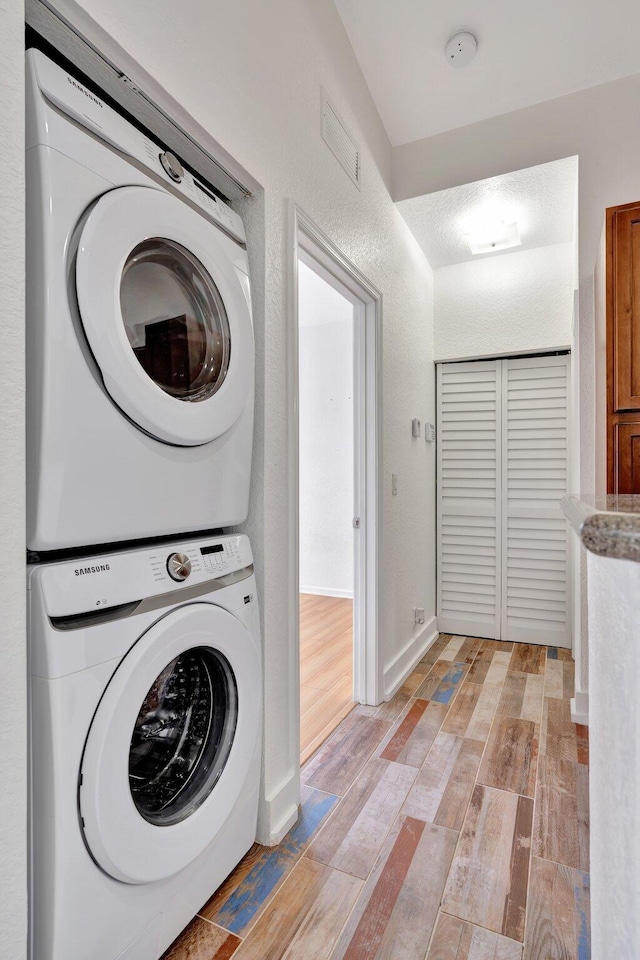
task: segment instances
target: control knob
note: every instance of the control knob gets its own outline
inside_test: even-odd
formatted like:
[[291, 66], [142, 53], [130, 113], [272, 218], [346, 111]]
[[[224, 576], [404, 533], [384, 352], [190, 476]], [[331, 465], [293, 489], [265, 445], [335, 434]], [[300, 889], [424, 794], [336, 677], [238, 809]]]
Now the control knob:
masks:
[[171, 151], [166, 151], [161, 153], [159, 158], [163, 168], [169, 177], [175, 182], [181, 182], [184, 176], [184, 170], [178, 158]]
[[175, 552], [170, 555], [167, 560], [167, 569], [170, 576], [174, 581], [181, 582], [187, 579], [191, 572], [192, 567], [190, 559], [186, 554], [179, 552]]

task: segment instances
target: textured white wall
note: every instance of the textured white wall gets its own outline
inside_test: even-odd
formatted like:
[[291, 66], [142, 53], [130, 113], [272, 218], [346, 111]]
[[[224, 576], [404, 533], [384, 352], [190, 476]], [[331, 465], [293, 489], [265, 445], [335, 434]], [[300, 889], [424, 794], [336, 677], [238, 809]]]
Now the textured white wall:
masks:
[[[387, 665], [416, 638], [412, 607], [424, 606], [428, 615], [435, 610], [434, 456], [427, 444], [411, 441], [410, 417], [434, 420], [432, 356], [432, 271], [389, 197], [391, 149], [336, 10], [327, 0], [278, 0], [204, 5], [196, 0], [184, 0], [178, 18], [170, 0], [83, 0], [83, 8], [177, 99], [264, 187], [264, 210], [257, 210], [250, 230], [265, 241], [264, 286], [260, 285], [261, 258], [254, 287], [259, 346], [257, 452], [250, 526], [258, 560], [265, 638], [265, 778], [260, 827], [262, 840], [277, 833], [297, 794], [296, 710], [290, 694], [295, 684], [289, 666], [293, 638], [289, 635], [288, 510], [289, 506], [286, 343], [290, 257], [287, 203], [292, 198], [383, 293], [384, 301], [384, 461], [382, 603], [382, 660]], [[320, 138], [320, 90], [323, 86], [362, 149], [362, 191], [357, 190]], [[390, 472], [400, 474], [400, 495], [390, 501]], [[73, 16], [73, 3], [59, 0], [59, 5]]]
[[520, 252], [513, 252], [443, 267], [434, 271], [434, 355], [437, 360], [454, 359], [532, 351], [568, 346], [571, 342], [574, 284], [574, 243], [566, 243]]
[[590, 660], [590, 779], [592, 959], [597, 960], [637, 960], [640, 940], [640, 753], [638, 746], [640, 727], [640, 653], [639, 634], [640, 612], [640, 563], [603, 558], [588, 553]]
[[0, 0], [0, 164], [5, 174], [0, 181], [0, 312], [3, 319], [2, 346], [0, 353], [0, 500], [3, 551], [13, 561], [4, 565], [2, 580], [2, 665], [3, 693], [0, 699], [0, 728], [3, 732], [0, 772], [0, 925], [2, 936], [1, 956], [18, 960], [26, 954], [27, 893], [26, 884], [27, 853], [26, 848], [26, 684], [25, 579], [23, 561], [26, 551], [24, 528], [24, 227], [23, 193], [24, 185], [24, 56], [24, 16], [22, 4], [13, 0]]
[[[354, 571], [353, 567], [354, 453], [353, 340], [353, 305], [322, 280], [319, 297], [315, 285], [308, 292], [310, 271], [301, 263], [299, 277], [301, 327], [299, 332], [300, 514], [300, 591], [332, 596], [353, 596]], [[321, 322], [309, 324], [305, 306], [308, 294], [313, 296], [313, 304], [309, 304], [315, 315], [324, 312]]]

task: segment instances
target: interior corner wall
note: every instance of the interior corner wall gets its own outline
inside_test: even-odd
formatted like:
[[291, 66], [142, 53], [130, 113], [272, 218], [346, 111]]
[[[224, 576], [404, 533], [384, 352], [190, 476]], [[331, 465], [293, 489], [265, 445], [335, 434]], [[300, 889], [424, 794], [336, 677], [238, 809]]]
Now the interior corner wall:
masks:
[[434, 322], [434, 352], [436, 360], [445, 360], [504, 355], [557, 349], [570, 346], [573, 309], [574, 281], [574, 243], [565, 243], [523, 251], [511, 252], [439, 268], [434, 271], [435, 293]]
[[[383, 454], [381, 604], [381, 658], [383, 667], [419, 647], [420, 637], [414, 625], [413, 608], [418, 605], [435, 614], [435, 452], [411, 437], [411, 417], [434, 421], [435, 413], [432, 361], [432, 271], [390, 198], [391, 148], [335, 6], [325, 0], [278, 0], [204, 5], [196, 0], [184, 0], [178, 18], [170, 0], [82, 0], [55, 0], [55, 5], [72, 22], [83, 13], [85, 32], [93, 26], [158, 82], [263, 186], [264, 194], [253, 208], [251, 200], [244, 205], [254, 243], [264, 247], [264, 278], [253, 276], [254, 319], [258, 332], [257, 449], [248, 529], [253, 539], [264, 627], [265, 703], [264, 773], [258, 837], [269, 844], [297, 813], [298, 787], [296, 656], [291, 628], [290, 481], [289, 375], [287, 357], [290, 278], [293, 265], [289, 204], [294, 201], [383, 294]], [[358, 190], [320, 137], [321, 86], [360, 147], [362, 180]], [[399, 474], [399, 496], [391, 498], [390, 473]]]
[[354, 429], [353, 306], [325, 283], [327, 290], [343, 302], [342, 318], [313, 324], [302, 323], [299, 330], [299, 413], [300, 435], [299, 458], [300, 484], [300, 592], [344, 598], [353, 597], [354, 571], [353, 561], [354, 549], [352, 520], [354, 509]]
[[25, 483], [24, 446], [24, 111], [24, 9], [20, 0], [0, 0], [0, 117], [1, 123], [0, 158], [5, 175], [0, 184], [0, 300], [3, 323], [2, 348], [0, 352], [0, 435], [2, 442], [0, 485], [3, 549], [10, 562], [4, 565], [2, 580], [2, 665], [3, 693], [0, 703], [0, 726], [2, 730], [0, 813], [0, 928], [2, 932], [2, 955], [17, 960], [26, 957], [27, 929], [27, 730], [25, 573], [23, 564], [26, 553], [24, 511]]

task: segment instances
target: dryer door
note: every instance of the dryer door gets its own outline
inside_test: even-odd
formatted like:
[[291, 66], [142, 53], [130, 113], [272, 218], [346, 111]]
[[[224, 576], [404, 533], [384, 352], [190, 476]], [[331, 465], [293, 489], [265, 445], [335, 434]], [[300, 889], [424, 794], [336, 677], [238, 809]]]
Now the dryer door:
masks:
[[157, 622], [135, 643], [113, 675], [98, 706], [87, 737], [80, 775], [79, 804], [86, 842], [95, 860], [110, 876], [128, 883], [145, 883], [168, 877], [183, 869], [214, 840], [242, 793], [253, 764], [259, 763], [258, 744], [261, 726], [261, 677], [259, 652], [249, 633], [233, 615], [210, 603], [193, 603], [173, 611]]
[[187, 446], [205, 444], [226, 432], [239, 418], [251, 394], [254, 374], [254, 349], [247, 281], [238, 247], [184, 202], [160, 189], [132, 186], [115, 189], [102, 197], [92, 209], [82, 229], [76, 261], [76, 290], [83, 327], [109, 395], [130, 419], [153, 437], [168, 443]]

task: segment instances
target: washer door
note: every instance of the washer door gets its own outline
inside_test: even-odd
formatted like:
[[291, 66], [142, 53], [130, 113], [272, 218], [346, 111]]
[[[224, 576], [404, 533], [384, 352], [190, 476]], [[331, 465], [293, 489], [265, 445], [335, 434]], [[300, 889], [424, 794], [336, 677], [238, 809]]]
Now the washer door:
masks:
[[104, 693], [89, 730], [82, 762], [79, 793], [80, 811], [86, 842], [96, 862], [112, 877], [130, 883], [147, 883], [174, 875], [197, 857], [213, 841], [243, 792], [260, 732], [261, 682], [259, 654], [248, 631], [233, 615], [211, 604], [197, 603], [183, 606], [155, 623], [134, 645], [115, 672]]
[[161, 441], [184, 446], [204, 444], [222, 435], [237, 421], [249, 397], [254, 375], [254, 346], [250, 313], [240, 276], [230, 257], [230, 241], [184, 202], [160, 189], [132, 186], [115, 189], [99, 199], [82, 228], [76, 262], [76, 289], [83, 327], [110, 397], [135, 424]]

